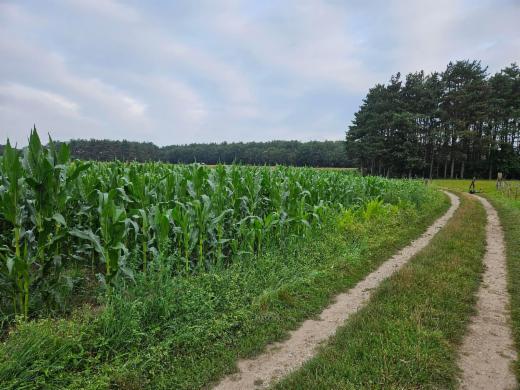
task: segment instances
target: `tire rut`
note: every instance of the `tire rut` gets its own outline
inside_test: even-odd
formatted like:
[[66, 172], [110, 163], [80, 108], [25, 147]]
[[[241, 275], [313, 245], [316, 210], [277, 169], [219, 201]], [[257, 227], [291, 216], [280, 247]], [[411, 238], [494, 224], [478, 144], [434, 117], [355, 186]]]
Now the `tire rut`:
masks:
[[510, 327], [509, 302], [509, 295], [507, 289], [507, 274], [504, 237], [497, 212], [487, 199], [476, 196], [484, 206], [487, 216], [486, 236], [487, 246], [484, 261], [485, 268], [482, 283], [477, 294], [477, 313], [470, 321], [467, 333], [460, 348], [458, 365], [462, 372], [459, 383], [460, 389], [469, 390], [491, 389], [502, 390], [516, 389], [518, 385], [512, 369], [512, 364], [517, 358]]
[[400, 251], [367, 276], [355, 286], [346, 292], [336, 296], [334, 302], [321, 313], [318, 320], [308, 319], [297, 329], [291, 332], [288, 340], [268, 345], [264, 353], [251, 359], [239, 360], [238, 365], [238, 373], [227, 376], [213, 389], [222, 390], [241, 390], [266, 388], [291, 372], [302, 366], [305, 362], [313, 357], [319, 344], [333, 336], [339, 326], [343, 325], [348, 318], [367, 304], [373, 292], [383, 280], [395, 273], [416, 254], [428, 245], [437, 232], [449, 221], [458, 207], [460, 202], [458, 197], [448, 192], [444, 192], [450, 197], [451, 205], [447, 212], [433, 223], [422, 235]]

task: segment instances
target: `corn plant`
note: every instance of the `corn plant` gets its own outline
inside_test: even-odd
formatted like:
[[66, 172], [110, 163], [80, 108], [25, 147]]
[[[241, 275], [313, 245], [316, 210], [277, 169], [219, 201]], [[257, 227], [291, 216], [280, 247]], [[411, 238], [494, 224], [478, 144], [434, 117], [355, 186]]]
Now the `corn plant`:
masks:
[[184, 203], [177, 202], [176, 206], [171, 213], [173, 221], [179, 232], [177, 236], [177, 242], [180, 249], [181, 257], [184, 261], [184, 269], [187, 273], [191, 270], [191, 255], [195, 247], [197, 238], [195, 229], [193, 229], [192, 220], [192, 213]]
[[127, 267], [125, 261], [128, 254], [128, 250], [124, 244], [124, 240], [130, 232], [130, 228], [132, 224], [129, 218], [127, 218], [125, 209], [117, 205], [115, 200], [118, 198], [118, 191], [114, 189], [107, 193], [99, 192], [99, 204], [97, 210], [99, 216], [100, 226], [96, 232], [89, 230], [85, 231], [73, 230], [69, 233], [74, 236], [91, 242], [95, 251], [101, 256], [101, 259], [105, 266], [105, 274], [99, 276], [105, 283], [111, 283], [120, 272], [131, 278], [133, 277], [133, 273], [131, 269]]
[[30, 268], [31, 262], [28, 252], [27, 236], [23, 228], [23, 221], [25, 214], [25, 205], [23, 201], [24, 182], [23, 175], [23, 169], [20, 158], [20, 153], [11, 146], [7, 140], [2, 160], [2, 185], [0, 189], [1, 202], [0, 207], [2, 218], [8, 222], [11, 231], [10, 238], [10, 245], [3, 247], [2, 276], [4, 288], [10, 290], [12, 295], [15, 314], [21, 314], [27, 319], [29, 307]]
[[34, 129], [29, 137], [29, 144], [25, 151], [23, 162], [26, 183], [30, 193], [28, 194], [32, 201], [28, 202], [30, 209], [30, 217], [34, 227], [37, 245], [36, 258], [38, 265], [38, 275], [35, 283], [48, 282], [51, 278], [55, 280], [59, 277], [59, 271], [62, 265], [63, 258], [61, 254], [62, 249], [60, 245], [66, 235], [67, 224], [63, 215], [67, 198], [66, 179], [67, 165], [70, 155], [67, 145], [62, 144], [58, 151], [50, 138], [49, 148], [43, 148], [38, 135]]

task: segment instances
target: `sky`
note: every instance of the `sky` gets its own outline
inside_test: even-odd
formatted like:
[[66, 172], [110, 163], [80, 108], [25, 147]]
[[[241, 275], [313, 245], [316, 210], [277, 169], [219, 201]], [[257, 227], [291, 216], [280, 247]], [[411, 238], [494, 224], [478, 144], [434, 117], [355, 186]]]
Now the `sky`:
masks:
[[448, 62], [463, 59], [478, 59], [493, 73], [514, 62], [520, 63], [520, 0], [313, 0], [265, 0], [249, 1], [227, 0], [130, 1], [98, 0], [0, 1], [0, 144], [8, 138], [22, 147], [26, 144], [30, 128], [35, 124], [40, 134], [63, 140], [78, 138], [114, 139], [151, 142], [161, 146], [198, 142], [342, 139], [369, 88], [378, 83], [385, 83], [395, 72], [442, 71]]

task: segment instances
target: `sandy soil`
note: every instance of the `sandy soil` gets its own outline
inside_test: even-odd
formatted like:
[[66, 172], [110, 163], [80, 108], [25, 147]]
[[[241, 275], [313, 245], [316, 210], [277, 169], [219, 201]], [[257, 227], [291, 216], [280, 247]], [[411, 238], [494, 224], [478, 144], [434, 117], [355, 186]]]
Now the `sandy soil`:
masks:
[[318, 320], [307, 320], [296, 330], [290, 333], [289, 339], [283, 342], [269, 345], [264, 353], [252, 359], [238, 361], [238, 373], [225, 377], [214, 389], [240, 390], [265, 388], [299, 367], [316, 353], [316, 347], [335, 333], [337, 328], [343, 324], [350, 316], [364, 306], [370, 298], [373, 290], [385, 279], [401, 268], [411, 258], [428, 244], [436, 233], [444, 226], [453, 215], [459, 204], [459, 199], [451, 193], [447, 193], [451, 201], [451, 206], [447, 212], [430, 226], [425, 233], [383, 264], [354, 287], [346, 292], [338, 295], [333, 303], [321, 313]]
[[486, 209], [487, 215], [487, 225], [486, 229], [487, 249], [484, 259], [485, 270], [481, 287], [478, 292], [477, 313], [472, 319], [460, 351], [459, 366], [462, 371], [460, 382], [460, 389], [493, 389], [500, 390], [517, 388], [516, 378], [510, 366], [516, 358], [509, 321], [510, 321], [508, 308], [509, 300], [507, 289], [505, 249], [503, 234], [497, 212], [486, 199], [478, 197]]

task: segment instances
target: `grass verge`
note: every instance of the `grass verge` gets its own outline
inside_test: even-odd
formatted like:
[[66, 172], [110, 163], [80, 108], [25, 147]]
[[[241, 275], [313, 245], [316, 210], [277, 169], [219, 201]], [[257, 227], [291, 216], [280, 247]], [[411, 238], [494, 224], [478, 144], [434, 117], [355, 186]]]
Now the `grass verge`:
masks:
[[264, 255], [246, 262], [240, 262], [223, 271], [188, 277], [172, 278], [161, 274], [142, 276], [125, 291], [114, 295], [99, 313], [84, 309], [68, 320], [42, 320], [19, 325], [0, 346], [0, 388], [5, 389], [65, 388], [72, 389], [189, 389], [200, 388], [233, 371], [237, 358], [257, 354], [269, 342], [282, 339], [305, 319], [317, 314], [327, 305], [334, 294], [352, 286], [397, 250], [416, 237], [448, 207], [448, 200], [432, 193], [431, 199], [419, 210], [412, 207], [403, 207], [382, 219], [376, 215], [363, 224], [356, 224], [347, 234], [334, 219], [323, 229], [307, 236], [305, 240], [295, 237], [285, 248], [268, 250]]
[[312, 360], [277, 385], [276, 389], [348, 389], [371, 388], [400, 389], [455, 388], [456, 384], [457, 367], [456, 363], [457, 349], [462, 339], [469, 319], [474, 310], [475, 296], [483, 269], [482, 260], [485, 250], [485, 235], [486, 217], [484, 209], [477, 201], [462, 197], [461, 206], [447, 226], [433, 239], [431, 243], [394, 276], [384, 281], [375, 293], [368, 305], [354, 316]]

